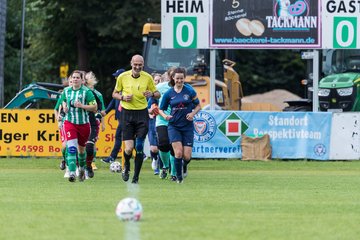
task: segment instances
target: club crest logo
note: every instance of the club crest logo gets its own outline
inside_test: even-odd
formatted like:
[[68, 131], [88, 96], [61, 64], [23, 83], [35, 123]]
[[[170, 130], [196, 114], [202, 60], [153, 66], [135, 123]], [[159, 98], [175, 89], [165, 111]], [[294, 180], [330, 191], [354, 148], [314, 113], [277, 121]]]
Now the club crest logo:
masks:
[[194, 125], [195, 127], [195, 131], [199, 134], [203, 134], [206, 129], [206, 122], [201, 120], [197, 121]]
[[317, 144], [316, 146], [315, 144], [314, 151], [315, 155], [320, 156], [321, 156], [325, 155], [326, 151], [326, 149], [325, 145], [321, 144]]
[[195, 115], [193, 123], [194, 125], [194, 141], [197, 142], [206, 142], [213, 138], [216, 132], [216, 122], [214, 117], [208, 113], [203, 111], [201, 111]]

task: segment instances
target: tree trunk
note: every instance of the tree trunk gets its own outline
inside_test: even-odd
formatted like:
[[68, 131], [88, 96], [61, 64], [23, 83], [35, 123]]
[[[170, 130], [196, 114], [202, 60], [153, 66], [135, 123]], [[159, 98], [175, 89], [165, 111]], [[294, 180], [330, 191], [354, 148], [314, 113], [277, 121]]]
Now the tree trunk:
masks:
[[0, 0], [0, 107], [1, 109], [4, 105], [4, 57], [5, 45], [6, 19], [7, 1], [5, 0]]
[[89, 71], [89, 57], [87, 46], [85, 30], [84, 24], [80, 23], [77, 26], [77, 41], [78, 61], [78, 70]]

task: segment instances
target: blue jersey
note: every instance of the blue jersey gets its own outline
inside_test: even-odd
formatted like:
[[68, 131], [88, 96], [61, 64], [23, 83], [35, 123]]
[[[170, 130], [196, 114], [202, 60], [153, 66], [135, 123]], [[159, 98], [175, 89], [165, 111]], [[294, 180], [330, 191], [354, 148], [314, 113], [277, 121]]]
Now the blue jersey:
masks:
[[156, 99], [152, 97], [148, 97], [150, 98], [147, 98], [148, 104], [147, 108], [150, 109], [153, 103], [154, 104], [158, 105], [158, 103], [159, 101]]
[[186, 84], [184, 84], [182, 91], [178, 93], [172, 88], [165, 93], [163, 97], [160, 105], [160, 109], [164, 111], [168, 109], [168, 105], [171, 107], [171, 111], [170, 115], [173, 117], [169, 120], [169, 124], [177, 128], [193, 128], [193, 122], [186, 119], [186, 115], [192, 112], [193, 108], [199, 104], [199, 100], [194, 89]]

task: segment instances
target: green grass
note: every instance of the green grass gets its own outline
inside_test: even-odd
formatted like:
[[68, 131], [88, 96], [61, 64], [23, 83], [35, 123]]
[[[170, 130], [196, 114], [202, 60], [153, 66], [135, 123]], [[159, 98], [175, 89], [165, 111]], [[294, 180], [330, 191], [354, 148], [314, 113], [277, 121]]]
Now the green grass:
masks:
[[[120, 174], [110, 173], [107, 165], [97, 161], [99, 169], [95, 173], [95, 178], [84, 182], [69, 183], [58, 168], [59, 159], [0, 158], [0, 239], [108, 239], [143, 240], [162, 239], [177, 240], [192, 239], [196, 240], [205, 239], [223, 240], [256, 239], [358, 239], [360, 232], [358, 225], [360, 221], [360, 162], [273, 161], [269, 162], [255, 162], [204, 160], [192, 161], [189, 168], [189, 176], [182, 185], [166, 180], [161, 180], [152, 174], [149, 160], [144, 163], [139, 186], [122, 182]], [[144, 211], [142, 221], [135, 223], [120, 222], [116, 217], [114, 211], [118, 201], [127, 196], [135, 196], [141, 201]]]

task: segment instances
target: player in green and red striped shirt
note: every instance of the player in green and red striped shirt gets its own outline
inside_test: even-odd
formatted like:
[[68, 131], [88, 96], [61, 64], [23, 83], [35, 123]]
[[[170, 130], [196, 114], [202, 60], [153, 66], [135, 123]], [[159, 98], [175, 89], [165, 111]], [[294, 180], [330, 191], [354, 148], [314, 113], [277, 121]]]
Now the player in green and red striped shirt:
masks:
[[82, 181], [85, 179], [85, 169], [84, 169], [86, 158], [85, 148], [90, 132], [90, 128], [88, 112], [95, 112], [97, 109], [97, 105], [95, 97], [91, 90], [83, 85], [84, 81], [84, 72], [75, 69], [70, 76], [73, 86], [65, 88], [61, 96], [63, 103], [63, 107], [66, 114], [64, 123], [64, 127], [66, 135], [67, 147], [68, 152], [67, 155], [67, 161], [70, 172], [69, 179], [70, 182], [74, 182], [76, 178], [75, 172], [76, 168], [76, 156], [78, 156], [79, 166], [79, 180]]

